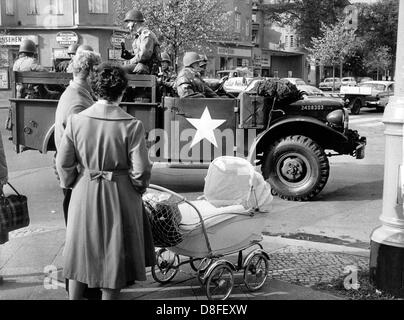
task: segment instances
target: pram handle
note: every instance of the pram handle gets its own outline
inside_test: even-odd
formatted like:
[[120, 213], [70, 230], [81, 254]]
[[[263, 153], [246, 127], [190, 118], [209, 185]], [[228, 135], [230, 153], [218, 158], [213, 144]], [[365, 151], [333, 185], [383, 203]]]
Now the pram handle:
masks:
[[156, 190], [161, 192], [165, 192], [177, 197], [182, 201], [180, 202], [185, 202], [193, 208], [197, 213], [199, 217], [201, 224], [202, 229], [205, 239], [208, 251], [211, 256], [212, 252], [212, 251], [207, 232], [203, 219], [202, 215], [195, 205], [194, 205], [190, 202], [183, 196], [170, 190], [160, 186], [152, 184], [150, 184], [148, 188]]

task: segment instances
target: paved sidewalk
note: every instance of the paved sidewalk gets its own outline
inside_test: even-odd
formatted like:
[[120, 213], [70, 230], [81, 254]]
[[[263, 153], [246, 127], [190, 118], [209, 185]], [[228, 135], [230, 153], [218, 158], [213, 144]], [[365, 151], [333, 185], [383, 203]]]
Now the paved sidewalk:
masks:
[[[341, 299], [330, 294], [311, 289], [310, 286], [320, 282], [331, 280], [343, 274], [346, 267], [352, 265], [367, 269], [369, 251], [365, 250], [342, 246], [275, 237], [264, 236], [263, 246], [270, 256], [270, 274], [264, 287], [256, 293], [250, 293], [243, 284], [243, 276], [242, 272], [236, 274], [235, 285], [230, 299], [245, 300], [330, 300]], [[55, 227], [54, 230], [42, 228], [29, 228], [12, 233], [10, 241], [6, 245], [0, 246], [0, 272], [4, 277], [4, 281], [0, 288], [0, 300], [66, 300], [67, 296], [64, 287], [64, 281], [62, 274], [63, 259], [62, 254], [64, 243], [65, 229]], [[149, 270], [148, 280], [125, 289], [122, 293], [122, 299], [129, 300], [207, 300], [205, 290], [200, 286], [188, 264], [184, 265], [174, 279], [168, 285], [160, 285], [153, 280]], [[225, 257], [235, 263], [238, 256]]]

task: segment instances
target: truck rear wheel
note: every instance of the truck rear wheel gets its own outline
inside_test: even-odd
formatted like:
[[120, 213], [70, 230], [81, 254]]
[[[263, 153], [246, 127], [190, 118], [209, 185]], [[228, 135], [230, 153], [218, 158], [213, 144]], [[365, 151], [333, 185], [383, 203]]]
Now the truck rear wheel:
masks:
[[308, 137], [297, 135], [299, 136], [289, 136], [276, 141], [266, 153], [262, 171], [265, 178], [271, 185], [274, 192], [283, 199], [297, 201], [307, 201], [313, 198], [323, 189], [327, 182], [329, 175], [329, 161], [322, 148], [316, 143]]
[[350, 107], [351, 113], [352, 114], [354, 115], [358, 115], [360, 112], [360, 110], [362, 106], [361, 101], [359, 99], [355, 99], [352, 103]]

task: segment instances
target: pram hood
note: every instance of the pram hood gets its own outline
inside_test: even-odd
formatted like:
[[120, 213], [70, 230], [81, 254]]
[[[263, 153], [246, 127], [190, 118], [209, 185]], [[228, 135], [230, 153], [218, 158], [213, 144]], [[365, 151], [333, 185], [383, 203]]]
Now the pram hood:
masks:
[[251, 163], [244, 159], [235, 157], [225, 156], [216, 158], [210, 165], [205, 179], [204, 196], [210, 203], [217, 207], [236, 205], [241, 205], [246, 209], [258, 209], [262, 211], [269, 211], [271, 207], [271, 203], [273, 199], [270, 186], [264, 179], [262, 175], [254, 169]]

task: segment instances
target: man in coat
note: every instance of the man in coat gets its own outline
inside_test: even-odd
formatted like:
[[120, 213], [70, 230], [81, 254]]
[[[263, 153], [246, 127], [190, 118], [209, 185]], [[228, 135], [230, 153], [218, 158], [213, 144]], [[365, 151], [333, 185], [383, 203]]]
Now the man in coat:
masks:
[[218, 98], [219, 96], [205, 83], [201, 77], [200, 72], [200, 65], [203, 60], [200, 55], [195, 52], [186, 52], [184, 56], [183, 61], [184, 68], [180, 72], [177, 77], [175, 86], [178, 94], [180, 98]]
[[133, 35], [135, 40], [133, 42], [132, 46], [133, 52], [130, 52], [122, 46], [122, 58], [126, 60], [130, 60], [130, 64], [124, 68], [128, 73], [141, 74], [152, 74], [157, 75], [161, 60], [160, 44], [155, 34], [145, 26], [143, 14], [137, 10], [130, 10], [126, 15], [124, 20], [129, 30]]
[[[92, 68], [101, 63], [101, 59], [99, 54], [88, 50], [83, 50], [75, 54], [72, 62], [73, 72], [73, 79], [60, 98], [56, 111], [55, 120], [55, 140], [56, 150], [59, 150], [60, 145], [63, 134], [66, 127], [68, 117], [73, 114], [77, 114], [86, 109], [94, 104], [94, 100], [91, 94], [91, 90], [87, 80], [88, 77]], [[67, 188], [63, 188], [64, 199], [63, 204], [64, 218], [67, 226], [68, 214], [68, 210], [72, 192], [72, 190]], [[90, 299], [94, 298], [99, 299], [101, 296], [101, 291], [98, 289], [87, 289], [85, 296]], [[66, 280], [66, 289], [68, 290], [67, 282]]]

